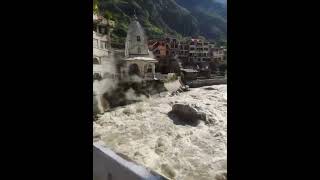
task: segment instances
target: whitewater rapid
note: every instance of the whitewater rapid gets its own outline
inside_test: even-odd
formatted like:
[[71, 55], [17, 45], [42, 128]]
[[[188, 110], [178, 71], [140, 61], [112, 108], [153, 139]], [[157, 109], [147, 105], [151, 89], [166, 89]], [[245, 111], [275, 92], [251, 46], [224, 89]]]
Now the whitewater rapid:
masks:
[[[189, 180], [193, 179], [210, 180], [215, 179], [217, 175], [227, 172], [227, 85], [215, 85], [198, 88], [191, 88], [190, 91], [184, 92], [178, 95], [153, 98], [146, 99], [142, 102], [137, 103], [117, 108], [109, 112], [104, 113], [93, 125], [94, 137], [94, 141], [100, 140], [104, 142], [107, 147], [111, 148], [115, 152], [123, 154], [136, 162], [161, 173], [173, 179], [180, 179]], [[184, 103], [195, 104], [204, 112], [210, 120], [211, 124], [200, 123], [198, 126], [180, 125], [176, 124], [168, 115], [174, 103]]]

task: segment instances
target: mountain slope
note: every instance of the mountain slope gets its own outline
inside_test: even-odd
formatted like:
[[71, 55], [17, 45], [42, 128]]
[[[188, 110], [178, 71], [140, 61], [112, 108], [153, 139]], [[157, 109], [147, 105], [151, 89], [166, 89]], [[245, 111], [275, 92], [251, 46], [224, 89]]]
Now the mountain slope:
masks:
[[220, 2], [216, 2], [215, 0], [176, 0], [177, 3], [188, 9], [195, 18], [198, 19], [198, 27], [201, 35], [202, 35], [208, 38], [212, 37], [215, 39], [226, 39], [227, 27], [227, 8], [225, 4], [221, 4]]
[[140, 22], [145, 29], [148, 36], [152, 38], [161, 36], [166, 33], [181, 36], [193, 36], [202, 35], [209, 39], [220, 40], [226, 40], [226, 25], [227, 19], [226, 7], [227, 6], [213, 0], [98, 0], [99, 4], [100, 12], [104, 15], [115, 20], [117, 25], [114, 31], [113, 38], [120, 43], [124, 40], [124, 39], [129, 21], [135, 12]]

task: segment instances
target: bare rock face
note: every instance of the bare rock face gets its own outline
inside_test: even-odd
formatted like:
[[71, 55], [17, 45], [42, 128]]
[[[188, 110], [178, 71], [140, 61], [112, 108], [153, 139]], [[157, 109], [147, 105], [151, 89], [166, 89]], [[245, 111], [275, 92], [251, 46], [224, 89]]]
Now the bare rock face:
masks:
[[200, 120], [206, 121], [206, 114], [200, 110], [199, 109], [196, 105], [190, 104], [177, 103], [172, 106], [172, 110], [171, 113], [175, 114], [179, 119], [180, 120], [184, 121], [188, 123], [198, 123], [199, 119]]

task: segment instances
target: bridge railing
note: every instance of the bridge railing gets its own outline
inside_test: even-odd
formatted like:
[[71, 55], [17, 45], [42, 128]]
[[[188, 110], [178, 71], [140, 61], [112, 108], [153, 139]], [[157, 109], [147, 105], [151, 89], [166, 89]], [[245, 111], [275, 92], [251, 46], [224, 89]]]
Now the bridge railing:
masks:
[[109, 149], [102, 146], [103, 145], [99, 142], [93, 144], [93, 180], [123, 180], [127, 179], [134, 180], [171, 180], [152, 171], [129, 160], [124, 159]]

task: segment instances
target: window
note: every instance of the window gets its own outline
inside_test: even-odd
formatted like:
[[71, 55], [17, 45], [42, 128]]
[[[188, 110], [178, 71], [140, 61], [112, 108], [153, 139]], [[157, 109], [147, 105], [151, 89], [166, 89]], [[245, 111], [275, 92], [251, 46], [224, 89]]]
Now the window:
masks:
[[137, 36], [137, 41], [141, 41], [140, 36]]
[[138, 48], [138, 54], [142, 53], [141, 52], [141, 48], [139, 46]]
[[94, 73], [93, 75], [93, 79], [99, 80], [103, 77], [99, 74], [101, 73]]
[[107, 42], [105, 41], [100, 41], [100, 48], [103, 49], [107, 49]]
[[99, 30], [100, 30], [99, 33], [104, 34], [106, 33], [106, 31], [105, 27], [100, 27]]
[[97, 59], [99, 58], [93, 58], [93, 64], [100, 64], [99, 60]]
[[98, 46], [98, 40], [97, 39], [93, 39], [93, 47], [97, 48]]

